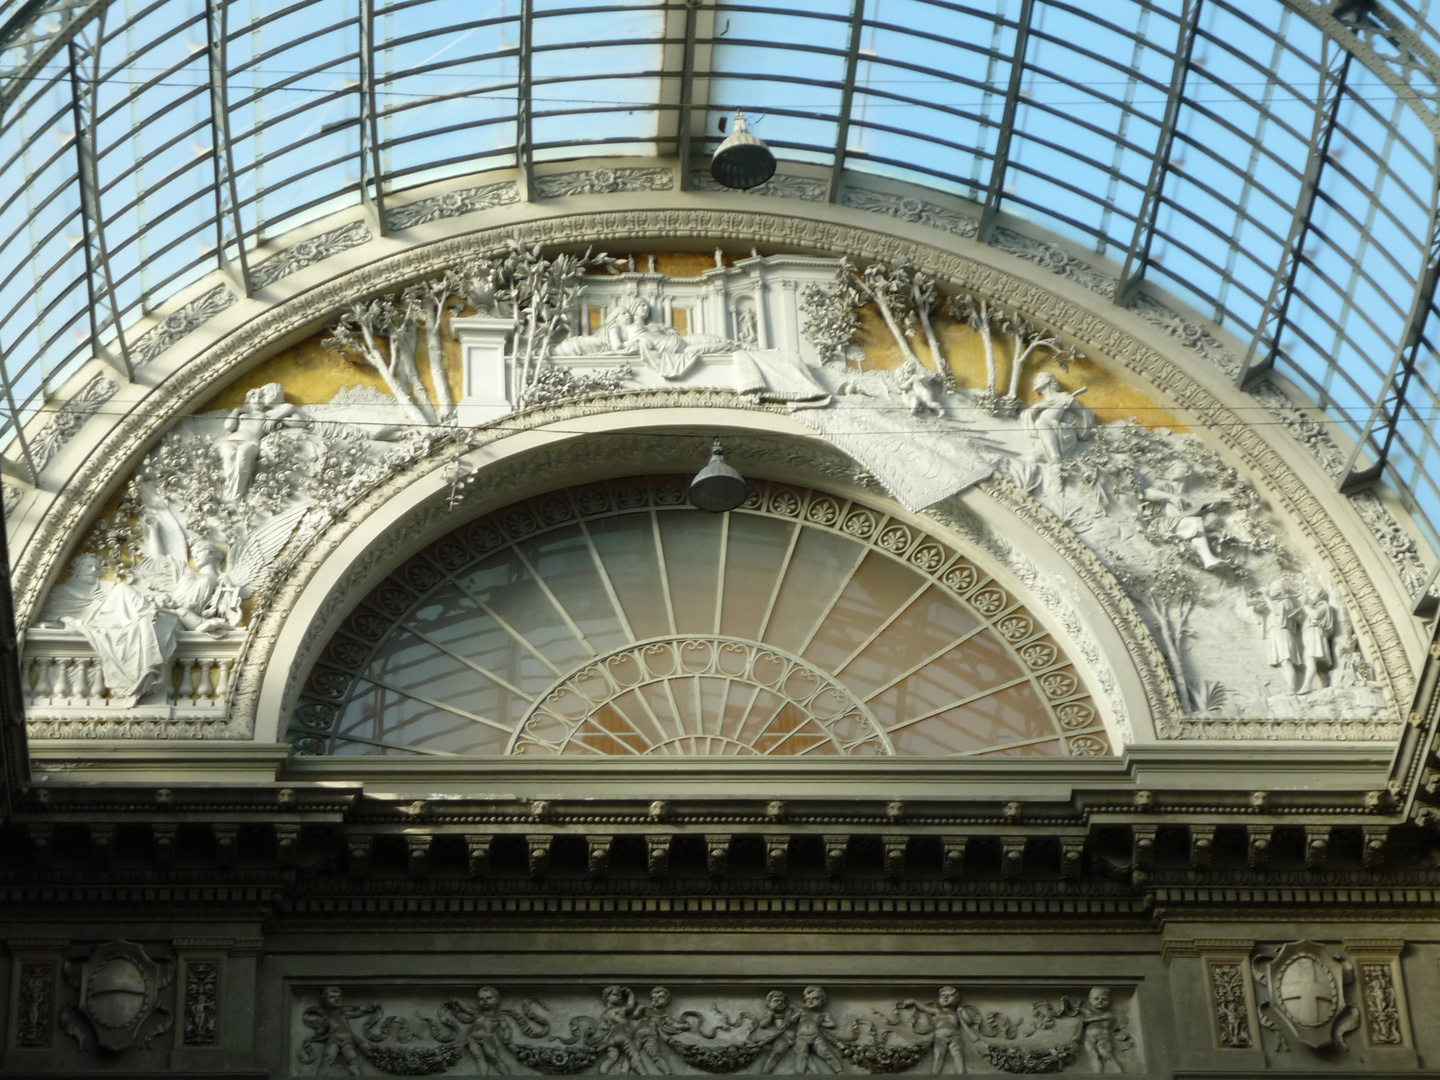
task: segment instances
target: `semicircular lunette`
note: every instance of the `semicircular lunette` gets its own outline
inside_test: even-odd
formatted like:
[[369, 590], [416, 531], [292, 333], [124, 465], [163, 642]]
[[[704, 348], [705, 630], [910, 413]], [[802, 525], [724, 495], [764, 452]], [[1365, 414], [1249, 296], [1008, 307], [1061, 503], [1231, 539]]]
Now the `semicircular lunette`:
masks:
[[905, 521], [841, 497], [777, 482], [755, 482], [749, 502], [728, 514], [706, 514], [685, 503], [685, 478], [651, 475], [573, 487], [499, 509], [442, 537], [389, 575], [356, 607], [329, 643], [305, 683], [288, 735], [300, 753], [346, 755], [824, 756], [1093, 755], [1110, 753], [1110, 741], [1088, 689], [1060, 645], [1008, 589], [952, 547]]

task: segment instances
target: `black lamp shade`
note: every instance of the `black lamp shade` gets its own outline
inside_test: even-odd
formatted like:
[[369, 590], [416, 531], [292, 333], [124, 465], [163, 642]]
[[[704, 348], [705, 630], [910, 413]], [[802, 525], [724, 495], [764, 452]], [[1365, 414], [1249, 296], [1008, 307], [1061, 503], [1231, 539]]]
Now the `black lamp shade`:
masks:
[[748, 132], [744, 116], [737, 113], [731, 134], [723, 141], [714, 153], [711, 164], [711, 175], [721, 186], [740, 190], [752, 188], [763, 184], [775, 174], [777, 166], [775, 157], [763, 141]]

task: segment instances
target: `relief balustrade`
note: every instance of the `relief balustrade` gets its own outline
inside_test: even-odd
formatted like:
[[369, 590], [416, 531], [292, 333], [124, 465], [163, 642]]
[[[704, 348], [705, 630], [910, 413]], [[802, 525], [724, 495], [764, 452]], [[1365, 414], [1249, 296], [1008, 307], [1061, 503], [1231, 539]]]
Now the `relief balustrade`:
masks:
[[144, 692], [135, 695], [107, 682], [105, 664], [81, 633], [66, 629], [36, 629], [28, 631], [22, 662], [22, 691], [31, 721], [111, 714], [143, 715], [153, 719], [223, 716], [233, 682], [234, 670], [245, 640], [240, 636], [218, 639], [201, 632], [178, 631], [174, 654], [159, 668], [158, 676]]

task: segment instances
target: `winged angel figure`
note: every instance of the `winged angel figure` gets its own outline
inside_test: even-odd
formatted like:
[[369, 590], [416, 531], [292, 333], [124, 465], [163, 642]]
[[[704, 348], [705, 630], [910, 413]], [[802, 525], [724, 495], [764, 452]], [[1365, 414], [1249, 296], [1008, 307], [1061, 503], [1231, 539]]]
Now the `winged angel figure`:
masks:
[[140, 491], [144, 532], [141, 542], [142, 558], [135, 567], [136, 585], [155, 596], [158, 608], [174, 613], [183, 629], [198, 630], [219, 638], [239, 626], [242, 616], [241, 601], [251, 596], [297, 527], [312, 507], [308, 504], [296, 504], [276, 513], [239, 538], [231, 547], [222, 569], [222, 551], [203, 537], [193, 541], [174, 510], [146, 484]]

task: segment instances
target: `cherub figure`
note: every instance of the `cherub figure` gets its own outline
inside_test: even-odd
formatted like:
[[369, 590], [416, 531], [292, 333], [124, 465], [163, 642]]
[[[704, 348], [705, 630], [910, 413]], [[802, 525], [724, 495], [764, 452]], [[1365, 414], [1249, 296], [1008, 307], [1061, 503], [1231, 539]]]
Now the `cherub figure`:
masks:
[[[963, 1032], [967, 1029], [958, 989], [948, 985], [940, 988], [935, 1002], [923, 1004], [912, 999], [899, 1002], [896, 1007], [897, 1014], [902, 1009], [912, 1009], [916, 1015], [911, 1025], [917, 1035], [930, 1035], [932, 1050], [931, 1072], [938, 1074], [944, 1072], [947, 1056], [954, 1066], [954, 1071], [962, 1073], [966, 1072], [963, 1057]], [[922, 1026], [920, 1016], [930, 1017], [930, 1021]]]
[[940, 372], [927, 370], [913, 358], [906, 360], [897, 373], [897, 384], [904, 402], [915, 416], [930, 415], [937, 416], [942, 413], [942, 406], [935, 394], [943, 379]]
[[356, 1045], [357, 1037], [351, 1025], [352, 1021], [364, 1017], [378, 1017], [382, 1007], [378, 1004], [365, 1006], [344, 1004], [340, 987], [330, 986], [321, 990], [320, 1003], [305, 1010], [301, 1019], [313, 1032], [303, 1040], [298, 1059], [307, 1064], [315, 1059], [314, 1045], [323, 1045], [323, 1052], [315, 1075], [324, 1075], [337, 1061], [341, 1061], [350, 1076], [361, 1076], [360, 1055]]
[[843, 1064], [826, 1031], [837, 1028], [836, 1022], [825, 1009], [828, 999], [823, 988], [813, 985], [805, 988], [802, 995], [802, 1006], [794, 1013], [794, 1032], [795, 1072], [802, 1074], [808, 1071], [809, 1060], [812, 1053], [828, 1064], [834, 1072], [843, 1072]]
[[1118, 1051], [1126, 1048], [1131, 1041], [1129, 1036], [1120, 1031], [1124, 1021], [1122, 1017], [1112, 1009], [1112, 993], [1107, 987], [1095, 987], [1090, 990], [1085, 1003], [1080, 1006], [1079, 1012], [1084, 1026], [1083, 1045], [1094, 1057], [1098, 1071], [1124, 1073], [1124, 1069], [1117, 1056]]
[[600, 1016], [606, 1049], [605, 1056], [597, 1068], [601, 1074], [607, 1074], [619, 1065], [625, 1072], [643, 1073], [642, 1053], [637, 1031], [638, 1010], [633, 993], [628, 987], [612, 985], [604, 988], [601, 994], [602, 1011]]
[[660, 1073], [669, 1074], [671, 1070], [663, 1052], [664, 1045], [670, 1036], [690, 1031], [692, 1025], [683, 1019], [684, 1014], [679, 1018], [672, 1017], [669, 1011], [672, 1001], [671, 993], [666, 987], [658, 986], [651, 989], [651, 1004], [637, 1008], [638, 1022], [635, 1026], [635, 1038], [643, 1054]]
[[[787, 996], [783, 991], [776, 990], [768, 993], [765, 999], [766, 1013], [754, 1025], [750, 1033], [750, 1041], [770, 1045], [770, 1050], [761, 1066], [761, 1072], [771, 1073], [794, 1044], [791, 1031], [798, 1019], [799, 1010], [789, 1004]], [[755, 1039], [755, 1033], [762, 1029], [773, 1029], [773, 1033], [762, 1039]]]
[[435, 1019], [425, 1018], [432, 1035], [439, 1042], [453, 1042], [458, 1035], [463, 1038], [466, 1051], [475, 1062], [481, 1074], [507, 1074], [511, 1072], [505, 1052], [514, 1042], [513, 1022], [526, 1035], [534, 1039], [549, 1032], [548, 1020], [534, 1010], [535, 999], [526, 999], [519, 1012], [501, 1006], [501, 992], [493, 986], [483, 986], [477, 989], [473, 1007], [453, 998], [442, 1004]]

